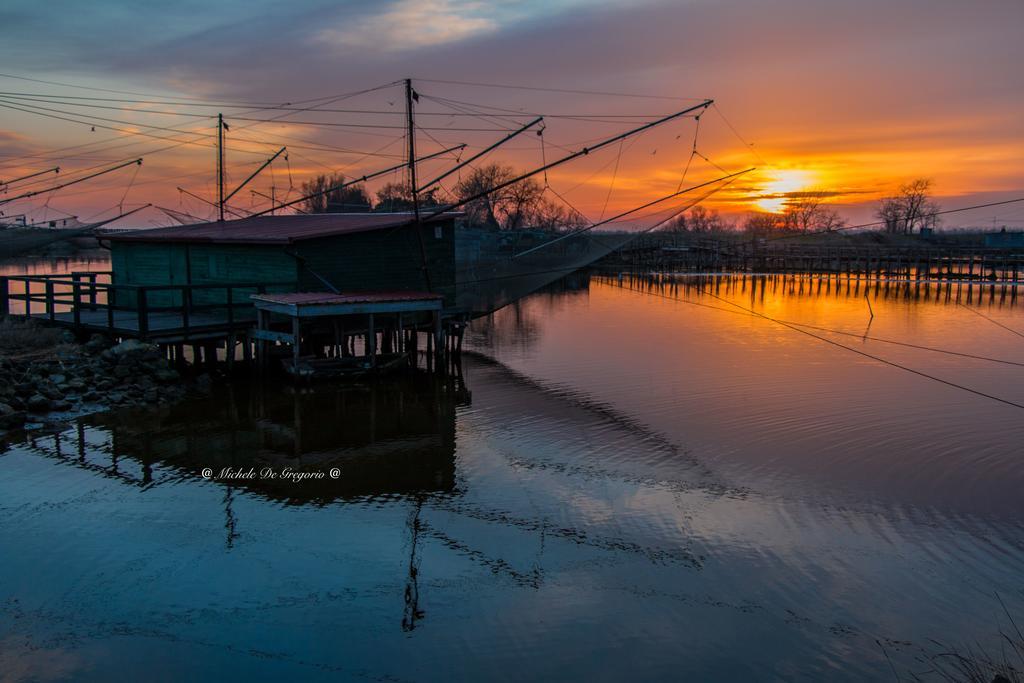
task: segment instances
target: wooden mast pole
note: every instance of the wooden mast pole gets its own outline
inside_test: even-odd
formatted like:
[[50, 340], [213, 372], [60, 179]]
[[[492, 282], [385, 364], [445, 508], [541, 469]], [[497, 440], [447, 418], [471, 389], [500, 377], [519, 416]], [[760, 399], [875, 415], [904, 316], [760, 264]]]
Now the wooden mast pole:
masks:
[[224, 206], [225, 202], [224, 189], [224, 123], [222, 113], [218, 113], [218, 133], [217, 156], [217, 182], [218, 200], [217, 204], [218, 212], [218, 221], [224, 222]]
[[421, 265], [427, 291], [432, 292], [431, 280], [427, 263], [427, 258], [422, 231], [416, 172], [414, 106], [414, 100], [419, 98], [413, 89], [411, 79], [405, 79], [405, 86], [407, 122], [408, 154], [409, 184], [409, 190], [413, 207], [414, 219], [413, 227], [417, 236], [421, 257]]

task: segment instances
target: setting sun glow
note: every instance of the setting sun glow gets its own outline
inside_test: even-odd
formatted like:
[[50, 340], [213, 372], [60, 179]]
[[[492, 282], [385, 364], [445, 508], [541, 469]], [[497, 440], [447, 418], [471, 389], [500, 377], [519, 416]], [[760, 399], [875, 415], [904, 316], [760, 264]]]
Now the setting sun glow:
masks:
[[770, 171], [767, 181], [764, 185], [760, 195], [754, 203], [757, 208], [763, 211], [771, 213], [779, 213], [784, 209], [787, 201], [787, 193], [796, 192], [809, 189], [814, 186], [815, 178], [814, 174], [808, 170], [787, 169]]

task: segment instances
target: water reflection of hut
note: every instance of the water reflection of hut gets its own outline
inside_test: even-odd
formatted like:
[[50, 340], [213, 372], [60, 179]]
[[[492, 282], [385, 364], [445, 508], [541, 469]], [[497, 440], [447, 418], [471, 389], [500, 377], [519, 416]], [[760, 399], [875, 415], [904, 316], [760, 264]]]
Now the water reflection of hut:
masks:
[[[159, 484], [161, 469], [168, 468], [195, 478], [209, 478], [233, 487], [294, 504], [320, 504], [351, 497], [452, 491], [455, 483], [454, 441], [456, 404], [469, 398], [452, 380], [418, 373], [385, 382], [313, 387], [301, 390], [277, 390], [255, 384], [228, 388], [208, 399], [181, 404], [140, 420], [127, 413], [109, 413], [86, 418], [86, 426], [110, 433], [111, 459], [131, 458], [142, 462]], [[222, 478], [219, 473], [228, 468], [260, 471], [268, 467], [275, 472], [324, 473], [325, 477], [294, 482], [280, 477]], [[334, 467], [341, 471], [336, 479], [328, 474]]]

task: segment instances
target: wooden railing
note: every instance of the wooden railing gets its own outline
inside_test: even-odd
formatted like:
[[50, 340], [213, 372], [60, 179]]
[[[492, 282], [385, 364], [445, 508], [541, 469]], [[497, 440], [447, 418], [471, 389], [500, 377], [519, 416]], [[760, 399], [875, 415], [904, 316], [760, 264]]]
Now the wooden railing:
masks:
[[[0, 315], [23, 315], [27, 317], [41, 318], [79, 330], [90, 329], [145, 339], [152, 336], [173, 334], [185, 338], [200, 330], [221, 329], [228, 330], [250, 325], [255, 318], [250, 295], [295, 290], [297, 282], [225, 283], [162, 285], [113, 284], [110, 280], [111, 272], [77, 272], [53, 275], [0, 276]], [[21, 310], [12, 310], [12, 304], [22, 302]]]

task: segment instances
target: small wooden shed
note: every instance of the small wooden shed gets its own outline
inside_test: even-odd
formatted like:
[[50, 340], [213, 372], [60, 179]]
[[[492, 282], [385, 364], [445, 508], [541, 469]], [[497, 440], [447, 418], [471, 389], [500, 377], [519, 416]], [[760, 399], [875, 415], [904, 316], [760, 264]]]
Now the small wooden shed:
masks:
[[[447, 213], [423, 222], [416, 228], [411, 213], [349, 213], [267, 216], [138, 231], [110, 236], [112, 283], [119, 285], [194, 285], [248, 283], [266, 283], [268, 291], [333, 291], [345, 293], [381, 290], [427, 290], [444, 295], [446, 306], [455, 303], [455, 219], [461, 214]], [[180, 305], [180, 292], [170, 291], [153, 293], [167, 301], [151, 301], [155, 304]], [[223, 290], [196, 290], [196, 295], [210, 300], [195, 303], [216, 303]]]

